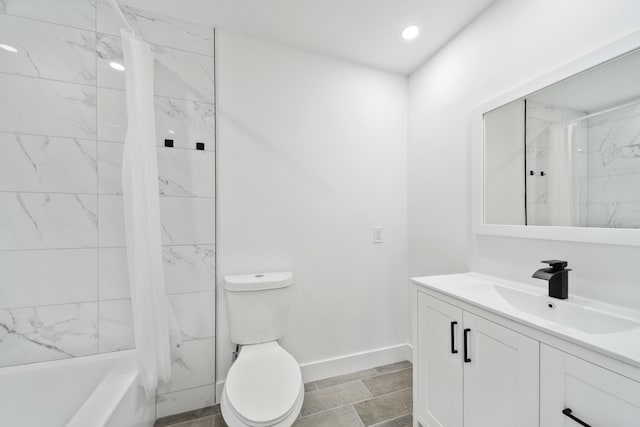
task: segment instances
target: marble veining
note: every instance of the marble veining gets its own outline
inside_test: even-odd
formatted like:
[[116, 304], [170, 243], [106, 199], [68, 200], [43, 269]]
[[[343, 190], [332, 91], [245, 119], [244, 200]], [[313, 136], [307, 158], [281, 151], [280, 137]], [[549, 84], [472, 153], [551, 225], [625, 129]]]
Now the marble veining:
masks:
[[[214, 49], [213, 42], [213, 28], [198, 24], [183, 21], [144, 11], [125, 5], [121, 5], [121, 9], [132, 27], [150, 43], [208, 55], [211, 55]], [[98, 19], [97, 28], [98, 32], [114, 35], [120, 35], [118, 20], [105, 0], [98, 0]]]
[[[123, 142], [127, 125], [124, 74], [109, 67], [110, 61], [122, 61], [118, 22], [113, 10], [104, 0], [0, 0], [0, 39], [18, 48], [18, 54], [3, 53], [0, 69], [0, 243], [0, 367], [128, 349], [134, 345], [124, 232], [120, 174]], [[214, 401], [215, 333], [215, 181], [214, 59], [213, 28], [152, 14], [123, 5], [125, 15], [152, 46], [156, 58], [155, 93], [158, 155], [164, 266], [167, 290], [184, 340], [182, 356], [172, 366], [176, 380], [158, 400], [158, 412], [163, 415], [211, 405]], [[164, 138], [174, 139], [174, 149], [164, 149]], [[195, 151], [196, 142], [204, 142], [206, 151]]]
[[[4, 95], [0, 98], [0, 131], [88, 139], [94, 139], [97, 133], [96, 112], [96, 91], [95, 87], [14, 75], [0, 74], [0, 86]], [[17, 98], [21, 102], [14, 102]]]
[[[214, 108], [213, 104], [155, 96], [156, 130], [157, 145], [164, 146], [164, 139], [173, 139], [174, 147], [194, 149], [196, 142], [204, 142], [206, 151], [213, 151], [215, 147], [215, 129]], [[125, 92], [121, 90], [98, 88], [98, 138], [105, 141], [118, 142], [124, 142], [127, 122]]]
[[132, 314], [131, 299], [99, 301], [99, 349], [100, 353], [124, 350], [130, 349], [135, 347]]
[[[215, 214], [215, 200], [209, 198], [161, 197], [160, 201], [162, 236], [162, 245], [211, 244], [215, 242], [215, 226], [211, 219]], [[101, 195], [99, 206], [100, 223], [99, 228], [100, 247], [117, 247], [125, 245], [124, 220], [122, 197]]]
[[21, 363], [27, 363], [93, 354], [97, 352], [97, 303], [83, 303], [81, 304], [60, 305], [41, 307], [0, 310], [0, 345], [4, 349], [0, 354], [0, 366], [5, 366]]
[[[183, 150], [172, 148], [158, 147], [157, 151], [159, 176], [158, 181], [160, 194], [164, 196], [205, 197], [215, 197], [215, 153], [208, 151]], [[122, 153], [124, 144], [118, 143], [100, 142], [99, 147], [99, 194], [122, 194], [121, 176], [122, 172]]]
[[14, 133], [0, 133], [0, 191], [47, 192], [82, 193], [95, 193], [97, 180], [97, 163], [96, 142], [89, 140], [60, 138], [34, 135], [26, 135]]
[[[154, 91], [156, 95], [203, 102], [211, 102], [213, 97], [214, 83], [214, 68], [212, 56], [197, 54], [180, 50], [157, 45], [152, 45], [155, 58], [155, 80]], [[124, 90], [124, 73], [115, 70], [108, 65], [113, 61], [122, 62], [121, 42], [119, 37], [99, 33], [97, 43], [98, 61], [97, 65], [98, 71], [98, 86]]]
[[4, 53], [0, 65], [0, 72], [86, 84], [96, 84], [96, 36], [94, 32], [81, 30], [49, 23], [0, 14], [0, 39], [18, 49], [17, 53], [10, 54]]
[[61, 194], [43, 193], [20, 193], [6, 192], [0, 194], [0, 250], [95, 247], [97, 243], [97, 197], [93, 195]]
[[67, 0], [63, 1], [41, 0], [0, 0], [0, 13], [28, 18], [80, 28], [95, 31], [96, 0]]

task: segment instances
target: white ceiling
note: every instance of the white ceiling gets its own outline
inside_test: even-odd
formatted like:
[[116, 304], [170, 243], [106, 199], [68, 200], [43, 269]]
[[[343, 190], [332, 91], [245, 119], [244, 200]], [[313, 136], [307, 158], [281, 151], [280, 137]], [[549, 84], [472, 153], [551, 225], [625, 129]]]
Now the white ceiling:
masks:
[[[301, 48], [404, 74], [408, 74], [414, 70], [466, 25], [491, 4], [495, 0], [120, 0], [126, 4], [197, 23], [212, 25], [222, 29]], [[400, 34], [405, 27], [412, 24], [418, 25], [422, 33], [412, 42], [403, 41]]]

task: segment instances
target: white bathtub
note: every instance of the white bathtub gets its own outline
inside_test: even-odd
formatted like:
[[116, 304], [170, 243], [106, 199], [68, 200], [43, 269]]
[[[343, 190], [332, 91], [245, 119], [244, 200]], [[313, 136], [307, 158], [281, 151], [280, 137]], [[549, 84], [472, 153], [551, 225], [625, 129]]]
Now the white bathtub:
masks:
[[147, 427], [153, 426], [155, 414], [155, 399], [148, 400], [138, 385], [138, 374], [134, 350], [5, 368], [0, 368], [0, 425], [18, 427]]

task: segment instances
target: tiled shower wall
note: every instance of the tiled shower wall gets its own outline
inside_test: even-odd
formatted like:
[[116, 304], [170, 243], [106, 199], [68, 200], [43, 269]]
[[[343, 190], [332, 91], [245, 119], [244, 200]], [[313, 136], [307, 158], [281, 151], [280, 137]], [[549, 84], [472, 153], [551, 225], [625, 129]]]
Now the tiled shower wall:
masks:
[[[6, 0], [0, 2], [0, 42], [18, 48], [18, 53], [0, 52], [0, 367], [88, 355], [131, 348], [133, 341], [124, 238], [120, 172], [126, 121], [124, 75], [109, 66], [110, 61], [122, 62], [118, 24], [112, 9], [102, 0]], [[128, 19], [148, 42], [153, 44], [156, 57], [155, 93], [163, 251], [167, 289], [183, 335], [182, 359], [173, 364], [173, 387], [158, 398], [158, 417], [214, 403], [215, 331], [215, 220], [214, 29], [124, 7]], [[174, 148], [164, 148], [164, 139], [174, 139]], [[196, 142], [205, 142], [205, 151], [196, 150]]]
[[590, 118], [588, 124], [589, 151], [588, 210], [589, 226], [596, 227], [627, 228], [640, 228], [640, 103]]
[[[550, 170], [549, 145], [559, 142], [567, 137], [567, 123], [571, 120], [586, 114], [587, 113], [556, 106], [544, 104], [527, 100], [526, 107], [526, 138], [525, 142], [526, 152], [526, 213], [528, 225], [556, 225], [550, 215], [550, 193], [548, 184]], [[575, 149], [573, 160], [576, 167], [580, 205], [578, 211], [578, 225], [586, 226], [586, 204], [582, 203], [586, 198], [586, 175], [587, 171], [586, 132], [582, 129], [576, 129], [574, 137]]]

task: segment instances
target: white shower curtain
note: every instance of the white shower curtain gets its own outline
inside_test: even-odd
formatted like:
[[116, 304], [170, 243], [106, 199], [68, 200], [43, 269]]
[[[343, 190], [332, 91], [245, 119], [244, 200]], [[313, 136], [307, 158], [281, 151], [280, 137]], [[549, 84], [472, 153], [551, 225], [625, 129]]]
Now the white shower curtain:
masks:
[[154, 82], [154, 58], [150, 45], [126, 30], [121, 30], [125, 68], [128, 127], [125, 140], [123, 159], [122, 184], [129, 279], [132, 304], [135, 339], [140, 371], [140, 382], [149, 396], [154, 395], [158, 387], [169, 382], [171, 377], [171, 359], [175, 358], [180, 344], [180, 335], [166, 293], [164, 280], [161, 241], [161, 231], [155, 125], [155, 111], [153, 94]]
[[548, 181], [548, 219], [549, 225], [560, 226], [578, 226], [578, 189], [574, 151], [574, 124], [569, 124], [566, 128], [559, 123], [552, 126], [547, 155]]

